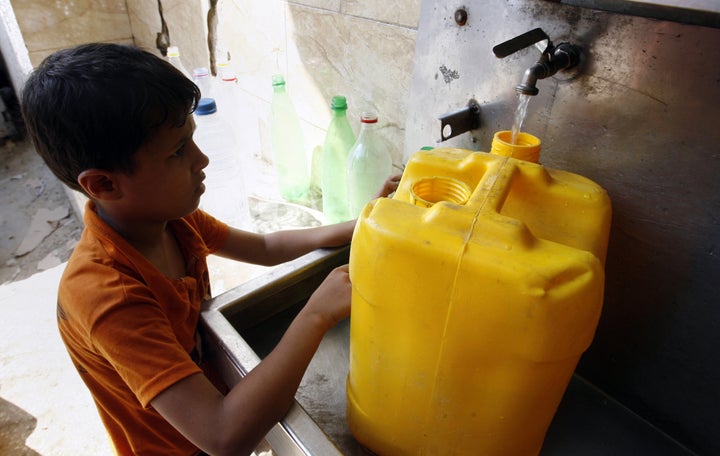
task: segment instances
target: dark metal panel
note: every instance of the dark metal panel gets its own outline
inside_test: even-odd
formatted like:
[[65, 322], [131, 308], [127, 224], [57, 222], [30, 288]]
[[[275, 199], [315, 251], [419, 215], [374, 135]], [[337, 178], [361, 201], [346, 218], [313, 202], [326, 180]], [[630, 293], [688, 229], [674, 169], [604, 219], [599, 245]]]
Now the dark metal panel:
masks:
[[720, 27], [720, 15], [716, 14], [720, 11], [720, 5], [714, 0], [649, 0], [645, 1], [635, 0], [555, 0], [565, 4], [626, 14], [690, 24], [714, 27]]
[[[422, 5], [406, 131], [406, 156], [426, 145], [435, 145], [441, 134], [438, 116], [465, 106], [473, 98], [480, 106], [480, 128], [441, 143], [476, 150], [488, 150], [494, 131], [510, 129], [517, 100], [514, 90], [525, 70], [536, 61], [540, 53], [531, 47], [500, 60], [493, 57], [492, 46], [540, 26], [555, 43], [568, 41], [586, 49], [585, 61], [579, 70], [538, 81], [539, 94], [531, 100], [524, 129], [543, 140], [542, 164], [587, 176], [607, 189], [613, 202], [614, 217], [608, 254], [605, 305], [595, 341], [580, 363], [579, 372], [628, 407], [698, 453], [720, 455], [720, 360], [715, 349], [720, 346], [720, 300], [716, 287], [720, 279], [720, 51], [720, 29], [636, 17], [536, 0], [442, 2], [426, 0]], [[456, 24], [454, 12], [463, 6], [468, 16], [464, 26]]]

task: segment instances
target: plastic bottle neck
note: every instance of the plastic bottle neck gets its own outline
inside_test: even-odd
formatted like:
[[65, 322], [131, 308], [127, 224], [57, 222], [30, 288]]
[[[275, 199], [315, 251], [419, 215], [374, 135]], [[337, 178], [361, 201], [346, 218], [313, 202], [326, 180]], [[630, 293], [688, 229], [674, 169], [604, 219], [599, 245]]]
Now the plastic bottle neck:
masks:
[[375, 130], [378, 124], [377, 123], [377, 119], [374, 120], [376, 121], [370, 121], [370, 122], [363, 120], [361, 120], [360, 133], [361, 135], [366, 132], [371, 132]]
[[360, 117], [361, 124], [360, 129], [360, 136], [367, 131], [371, 131], [375, 129], [378, 121], [377, 115], [373, 112], [364, 112]]
[[227, 61], [224, 61], [218, 64], [219, 72], [221, 81], [226, 82], [230, 82], [234, 83], [238, 81], [235, 72]]
[[170, 58], [179, 58], [180, 56], [179, 48], [175, 46], [169, 46], [167, 49], [167, 56]]

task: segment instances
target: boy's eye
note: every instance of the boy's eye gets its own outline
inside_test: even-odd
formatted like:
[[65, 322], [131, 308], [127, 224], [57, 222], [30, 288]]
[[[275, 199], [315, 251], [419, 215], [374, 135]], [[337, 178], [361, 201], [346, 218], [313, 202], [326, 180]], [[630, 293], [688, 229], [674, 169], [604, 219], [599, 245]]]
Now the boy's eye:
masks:
[[182, 157], [185, 153], [185, 145], [183, 145], [183, 146], [176, 150], [171, 156], [172, 157]]

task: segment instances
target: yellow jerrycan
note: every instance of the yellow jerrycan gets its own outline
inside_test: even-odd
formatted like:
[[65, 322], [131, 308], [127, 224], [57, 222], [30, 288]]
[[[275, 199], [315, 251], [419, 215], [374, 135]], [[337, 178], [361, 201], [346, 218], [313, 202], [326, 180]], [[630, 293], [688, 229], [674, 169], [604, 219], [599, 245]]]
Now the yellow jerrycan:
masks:
[[522, 132], [518, 147], [506, 143], [509, 132], [497, 133], [490, 153], [448, 148], [416, 152], [408, 162], [395, 196], [368, 202], [357, 222], [350, 254], [352, 301], [350, 325], [350, 362], [347, 386], [347, 418], [351, 432], [362, 445], [381, 456], [419, 455], [537, 456], [550, 424], [579, 359], [593, 339], [603, 302], [604, 266], [611, 220], [611, 204], [605, 190], [587, 178], [537, 164], [540, 140]]

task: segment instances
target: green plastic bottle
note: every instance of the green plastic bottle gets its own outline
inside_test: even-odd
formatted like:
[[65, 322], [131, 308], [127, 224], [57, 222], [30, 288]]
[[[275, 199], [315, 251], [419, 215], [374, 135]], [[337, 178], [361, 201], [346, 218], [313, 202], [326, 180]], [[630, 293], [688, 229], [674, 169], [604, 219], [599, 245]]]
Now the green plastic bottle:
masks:
[[323, 146], [322, 159], [322, 207], [327, 223], [337, 223], [351, 219], [348, 202], [346, 169], [350, 150], [355, 142], [355, 136], [346, 115], [347, 107], [346, 96], [334, 96], [331, 101], [332, 117]]
[[275, 74], [272, 78], [273, 94], [271, 106], [270, 128], [274, 162], [278, 177], [279, 190], [283, 198], [289, 201], [302, 202], [306, 199], [310, 183], [310, 178], [303, 136], [299, 120], [292, 101], [286, 91], [284, 76]]

